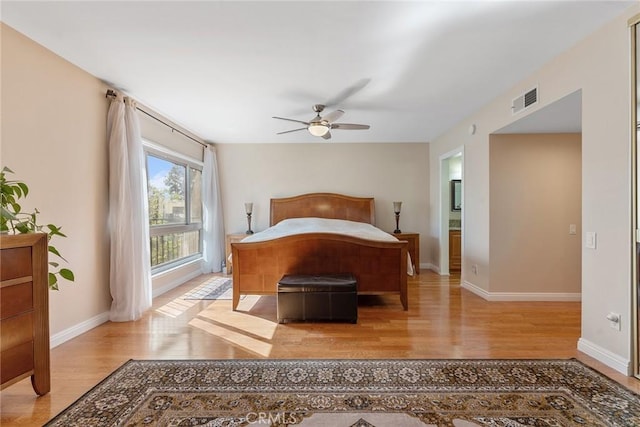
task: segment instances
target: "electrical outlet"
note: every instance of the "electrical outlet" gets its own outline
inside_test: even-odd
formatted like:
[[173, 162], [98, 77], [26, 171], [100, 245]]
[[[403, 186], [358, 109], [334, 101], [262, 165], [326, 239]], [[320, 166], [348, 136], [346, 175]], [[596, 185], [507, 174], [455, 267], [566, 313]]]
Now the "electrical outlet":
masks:
[[569, 227], [569, 234], [572, 235], [576, 235], [577, 233], [577, 228], [576, 224], [570, 224]]
[[478, 266], [475, 264], [473, 264], [471, 268], [472, 272], [477, 275], [478, 273]]
[[597, 236], [596, 232], [586, 232], [586, 240], [585, 244], [586, 248], [592, 249], [596, 249], [597, 241]]
[[617, 313], [611, 312], [606, 316], [606, 317], [609, 322], [610, 327], [615, 330], [620, 331], [621, 329], [621, 315]]

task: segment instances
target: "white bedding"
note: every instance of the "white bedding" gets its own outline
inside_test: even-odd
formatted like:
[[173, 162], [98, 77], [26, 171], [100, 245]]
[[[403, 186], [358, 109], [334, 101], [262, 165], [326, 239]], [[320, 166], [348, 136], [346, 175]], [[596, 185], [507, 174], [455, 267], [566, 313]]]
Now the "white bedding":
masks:
[[[248, 236], [241, 241], [244, 242], [257, 242], [270, 240], [292, 235], [310, 233], [334, 233], [348, 235], [369, 240], [382, 241], [397, 241], [397, 238], [370, 224], [345, 220], [308, 217], [304, 218], [295, 218], [282, 220], [277, 224], [263, 231]], [[407, 273], [413, 276], [413, 269], [409, 254], [407, 254]]]

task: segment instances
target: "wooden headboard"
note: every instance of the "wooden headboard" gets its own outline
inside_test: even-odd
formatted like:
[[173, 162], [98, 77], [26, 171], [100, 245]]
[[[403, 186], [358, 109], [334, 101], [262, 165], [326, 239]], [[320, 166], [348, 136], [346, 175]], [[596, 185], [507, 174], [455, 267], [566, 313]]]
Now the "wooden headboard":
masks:
[[272, 198], [270, 205], [270, 226], [274, 225], [282, 220], [290, 218], [313, 217], [335, 219], [342, 219], [375, 225], [375, 221], [374, 198], [363, 198], [331, 193], [311, 193], [285, 198]]

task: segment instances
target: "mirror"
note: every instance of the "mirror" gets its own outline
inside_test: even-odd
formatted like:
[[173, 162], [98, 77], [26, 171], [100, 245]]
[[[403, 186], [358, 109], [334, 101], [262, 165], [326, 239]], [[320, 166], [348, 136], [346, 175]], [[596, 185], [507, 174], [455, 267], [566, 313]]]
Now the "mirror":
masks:
[[451, 204], [451, 211], [456, 212], [461, 211], [461, 205], [462, 201], [461, 196], [462, 182], [458, 179], [456, 180], [451, 180], [451, 192], [450, 196]]

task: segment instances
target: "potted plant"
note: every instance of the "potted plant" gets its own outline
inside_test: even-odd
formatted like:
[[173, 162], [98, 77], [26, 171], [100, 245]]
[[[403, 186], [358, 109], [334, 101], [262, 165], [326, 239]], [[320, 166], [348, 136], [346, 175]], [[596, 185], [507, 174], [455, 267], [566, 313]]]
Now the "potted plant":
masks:
[[52, 239], [67, 236], [61, 232], [61, 227], [51, 224], [42, 225], [38, 223], [39, 210], [34, 208], [33, 212], [24, 212], [20, 203], [22, 199], [26, 198], [29, 192], [29, 187], [24, 182], [17, 180], [7, 180], [6, 175], [15, 173], [7, 167], [3, 167], [0, 173], [0, 233], [7, 234], [18, 234], [40, 232], [47, 234], [48, 244], [48, 252], [55, 256], [54, 261], [49, 261], [48, 283], [51, 290], [58, 290], [58, 277], [74, 282], [74, 274], [69, 268], [60, 268], [60, 264], [57, 260], [67, 261], [60, 253], [56, 247], [51, 244]]

